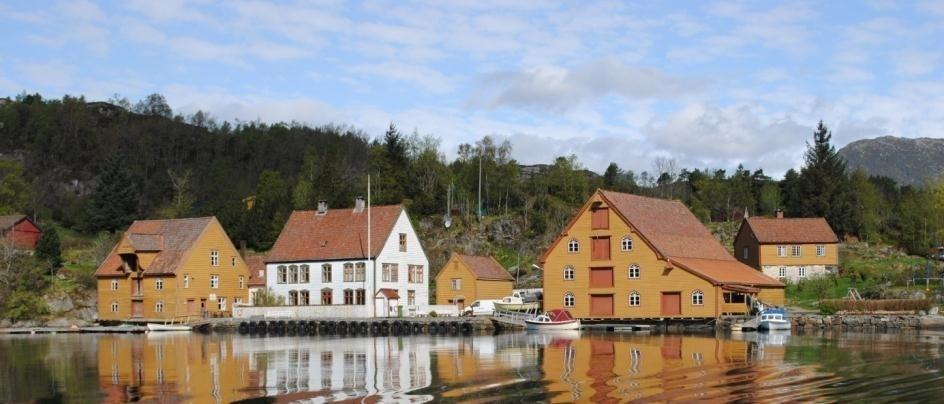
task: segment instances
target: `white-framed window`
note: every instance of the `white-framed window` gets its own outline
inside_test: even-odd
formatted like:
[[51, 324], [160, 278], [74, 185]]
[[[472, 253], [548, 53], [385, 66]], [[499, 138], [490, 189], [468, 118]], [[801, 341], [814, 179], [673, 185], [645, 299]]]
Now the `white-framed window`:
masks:
[[817, 245], [816, 248], [816, 255], [819, 257], [825, 257], [826, 255], [826, 249], [825, 245]]
[[799, 245], [796, 245], [792, 246], [792, 256], [795, 257], [800, 257], [801, 255], [801, 246]]
[[461, 290], [461, 278], [453, 278], [455, 279], [451, 279], [452, 290]]
[[277, 283], [282, 284], [283, 284], [287, 283], [288, 279], [288, 270], [286, 266], [282, 265], [280, 265], [277, 269]]
[[408, 305], [412, 306], [415, 305], [415, 291], [413, 290], [408, 290], [407, 293], [407, 300]]
[[408, 283], [423, 283], [424, 279], [424, 270], [422, 265], [408, 265]]
[[219, 266], [219, 256], [220, 258], [219, 250], [210, 250], [210, 264], [215, 267]]
[[331, 264], [323, 264], [322, 267], [322, 283], [331, 283], [332, 281], [332, 268]]
[[227, 301], [226, 297], [218, 297], [218, 309], [221, 311], [225, 311], [227, 307]]
[[347, 263], [343, 264], [343, 281], [346, 282], [353, 282], [354, 280], [354, 264], [352, 263]]
[[638, 291], [632, 291], [629, 295], [629, 306], [633, 307], [637, 307], [640, 306], [641, 298], [641, 297]]
[[783, 278], [787, 277], [786, 276], [786, 267], [779, 267], [778, 273], [778, 277]]
[[118, 280], [112, 280], [110, 284], [111, 290], [118, 290], [119, 284]]
[[161, 301], [157, 301], [155, 304], [155, 312], [158, 313], [162, 313], [164, 310], [164, 303]]
[[210, 275], [210, 288], [213, 289], [218, 289], [219, 287], [219, 275]]
[[164, 283], [163, 279], [156, 279], [155, 282], [155, 289], [158, 290], [162, 290], [164, 285]]
[[392, 263], [383, 263], [382, 266], [382, 282], [398, 282], [398, 264]]
[[777, 248], [777, 256], [780, 257], [786, 257], [786, 246], [782, 245], [778, 245]]
[[578, 253], [579, 251], [579, 242], [574, 238], [568, 241], [568, 253]]
[[234, 302], [233, 303], [234, 307], [243, 304], [242, 299], [237, 297], [238, 298], [234, 298]]
[[798, 275], [801, 279], [802, 278], [806, 277], [806, 268], [804, 267], [800, 267], [798, 270]]
[[119, 306], [117, 302], [116, 301], [112, 301], [111, 306], [111, 312], [116, 313], [118, 312], [119, 308]]
[[564, 267], [563, 274], [563, 279], [566, 280], [574, 280], [575, 276], [575, 271], [573, 267], [574, 266], [568, 265]]
[[355, 277], [354, 281], [359, 282], [366, 282], [366, 263], [360, 262], [355, 264]]
[[190, 275], [188, 274], [184, 274], [183, 281], [183, 286], [186, 290], [187, 289], [189, 288], [190, 280]]
[[236, 258], [237, 257], [233, 256], [231, 258], [231, 266], [234, 267], [236, 266]]
[[747, 247], [743, 247], [742, 254], [742, 258], [744, 259], [748, 259], [749, 257], [749, 248]]
[[292, 283], [293, 284], [298, 283], [299, 280], [298, 275], [298, 266], [296, 265], [291, 265], [289, 266], [288, 277], [288, 283]]
[[402, 252], [407, 252], [407, 237], [406, 233], [399, 233], [399, 251]]
[[304, 264], [300, 266], [299, 275], [299, 283], [309, 283], [309, 280], [310, 266], [306, 264]]
[[564, 307], [574, 307], [575, 305], [575, 297], [573, 293], [571, 292], [566, 292], [563, 299]]
[[629, 236], [624, 236], [621, 240], [620, 244], [621, 248], [621, 251], [626, 252], [628, 252], [632, 251], [633, 247], [633, 241], [631, 237]]
[[703, 292], [699, 290], [696, 290], [692, 292], [692, 297], [691, 299], [692, 305], [699, 306], [705, 305], [704, 304], [704, 296]]
[[239, 285], [239, 289], [244, 289], [244, 288], [245, 283], [244, 276], [239, 276], [238, 279]]
[[640, 274], [641, 270], [639, 265], [634, 263], [629, 266], [628, 271], [628, 278], [632, 279], [636, 279], [640, 278]]

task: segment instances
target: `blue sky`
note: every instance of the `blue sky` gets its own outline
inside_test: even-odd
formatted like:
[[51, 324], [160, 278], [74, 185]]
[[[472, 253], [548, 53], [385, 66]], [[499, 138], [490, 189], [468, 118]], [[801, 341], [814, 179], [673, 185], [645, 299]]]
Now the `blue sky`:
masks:
[[734, 168], [739, 163], [777, 175], [800, 164], [803, 150], [818, 119], [826, 120], [838, 145], [875, 136], [940, 137], [944, 134], [944, 44], [944, 2], [840, 2], [645, 2], [445, 1], [297, 2], [134, 0], [98, 3], [85, 1], [0, 3], [0, 96], [34, 91], [55, 99], [66, 93], [104, 101], [116, 93], [135, 101], [154, 91], [164, 94], [177, 113], [209, 112], [219, 120], [299, 121], [311, 124], [346, 123], [378, 137], [392, 121], [404, 131], [438, 136], [449, 159], [459, 144], [490, 135], [513, 142], [515, 158], [524, 163], [548, 162], [556, 155], [576, 154], [584, 166], [601, 172], [610, 161], [638, 172], [651, 169], [655, 156], [673, 157], [684, 167]]

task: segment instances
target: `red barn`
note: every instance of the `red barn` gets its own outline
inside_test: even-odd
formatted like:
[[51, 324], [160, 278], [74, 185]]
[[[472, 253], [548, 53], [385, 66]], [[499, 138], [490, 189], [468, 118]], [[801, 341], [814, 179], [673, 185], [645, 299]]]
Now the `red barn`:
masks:
[[0, 231], [4, 240], [8, 243], [12, 244], [16, 249], [27, 250], [34, 250], [41, 236], [42, 232], [38, 226], [28, 217], [24, 215], [9, 215], [5, 216], [0, 216]]

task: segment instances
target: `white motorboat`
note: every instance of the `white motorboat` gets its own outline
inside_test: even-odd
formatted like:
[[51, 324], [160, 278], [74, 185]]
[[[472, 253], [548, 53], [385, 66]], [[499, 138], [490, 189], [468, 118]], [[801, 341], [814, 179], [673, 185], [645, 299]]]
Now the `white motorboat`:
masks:
[[791, 324], [784, 309], [776, 308], [772, 308], [766, 310], [761, 313], [759, 322], [758, 329], [767, 331], [772, 330], [791, 330]]
[[578, 330], [581, 324], [579, 319], [575, 319], [567, 310], [559, 309], [555, 309], [530, 319], [525, 320], [527, 330], [534, 331], [545, 331]]
[[507, 296], [494, 302], [495, 309], [501, 311], [537, 311], [541, 303], [537, 299], [522, 292], [514, 292], [512, 296]]
[[156, 332], [179, 331], [192, 331], [192, 327], [188, 325], [178, 324], [167, 324], [151, 323], [147, 323], [146, 325], [149, 332]]

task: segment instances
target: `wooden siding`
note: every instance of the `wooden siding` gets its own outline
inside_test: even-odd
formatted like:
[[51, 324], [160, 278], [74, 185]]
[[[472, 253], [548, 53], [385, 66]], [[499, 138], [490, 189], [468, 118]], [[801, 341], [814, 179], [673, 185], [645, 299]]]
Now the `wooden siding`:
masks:
[[[734, 250], [733, 252], [736, 259], [745, 264], [758, 270], [760, 270], [759, 255], [759, 244], [751, 231], [743, 220], [741, 226], [734, 241]], [[748, 249], [749, 254], [746, 260], [743, 256], [744, 247]]]
[[32, 220], [24, 219], [15, 224], [14, 226], [5, 232], [4, 237], [6, 241], [12, 243], [16, 249], [34, 250], [41, 236], [41, 230], [33, 224]]
[[476, 280], [476, 292], [474, 300], [498, 300], [504, 297], [513, 295], [513, 281], [505, 280]]
[[[440, 270], [436, 277], [436, 305], [442, 305], [453, 304], [450, 300], [460, 296], [464, 297], [464, 303], [466, 307], [476, 300], [495, 300], [512, 295], [513, 281], [507, 280], [483, 280], [476, 279], [475, 275], [459, 257], [454, 255]], [[461, 290], [452, 290], [452, 280], [456, 278], [461, 279]]]
[[785, 288], [762, 288], [758, 295], [758, 299], [767, 304], [771, 304], [779, 306], [785, 306]]
[[[801, 248], [801, 254], [799, 258], [792, 255], [792, 247], [797, 244], [783, 244], [786, 248], [786, 257], [777, 257], [777, 246], [780, 244], [765, 244], [760, 246], [760, 266], [775, 265], [790, 265], [794, 266], [811, 265], [820, 265], [837, 266], [839, 261], [838, 244], [800, 244]], [[821, 257], [816, 255], [816, 245], [824, 245], [826, 249], [826, 255]]]
[[[614, 318], [661, 318], [661, 295], [662, 291], [681, 292], [681, 317], [698, 317], [705, 318], [716, 317], [720, 309], [718, 302], [720, 295], [714, 293], [715, 287], [709, 282], [680, 268], [667, 269], [667, 262], [659, 259], [656, 254], [633, 229], [616, 214], [614, 209], [608, 209], [609, 230], [591, 230], [591, 213], [588, 206], [596, 202], [605, 203], [596, 192], [579, 212], [571, 228], [565, 230], [564, 242], [554, 244], [552, 250], [547, 253], [544, 265], [544, 308], [549, 310], [563, 307], [565, 293], [574, 293], [575, 306], [567, 309], [578, 318], [590, 318], [590, 294], [613, 294]], [[590, 288], [590, 267], [614, 267], [614, 284], [612, 288]], [[607, 261], [591, 261], [591, 237], [609, 237], [611, 256]], [[620, 241], [625, 234], [633, 238], [633, 251], [626, 252], [620, 250]], [[704, 305], [691, 305], [691, 293], [700, 289], [704, 294]], [[575, 237], [581, 245], [579, 253], [567, 253], [567, 241]], [[631, 264], [640, 265], [640, 276], [637, 280], [628, 278], [628, 269]], [[629, 296], [632, 291], [640, 293], [640, 306], [629, 307]], [[575, 280], [564, 280], [563, 272], [567, 265], [575, 267]]]

